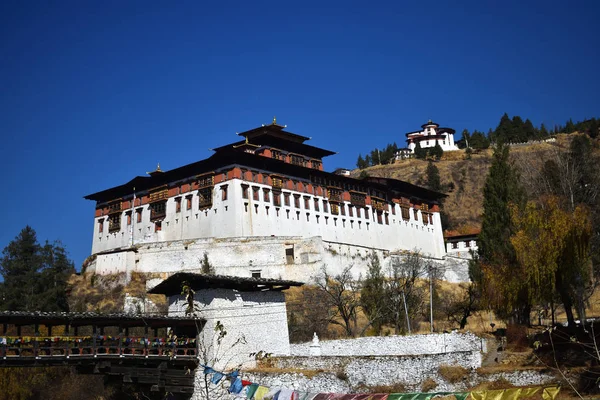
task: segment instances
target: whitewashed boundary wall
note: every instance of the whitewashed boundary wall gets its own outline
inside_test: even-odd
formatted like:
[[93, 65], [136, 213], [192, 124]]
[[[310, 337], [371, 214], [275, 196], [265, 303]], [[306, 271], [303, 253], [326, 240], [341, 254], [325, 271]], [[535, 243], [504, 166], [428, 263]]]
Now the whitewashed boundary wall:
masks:
[[[412, 355], [435, 354], [457, 352], [472, 352], [476, 353], [485, 352], [487, 348], [486, 340], [471, 333], [463, 333], [454, 332], [450, 333], [428, 334], [401, 336], [387, 336], [365, 337], [351, 339], [329, 340], [319, 341], [322, 356], [376, 356], [399, 355]], [[292, 356], [309, 356], [311, 342], [299, 344], [291, 344], [290, 350]]]

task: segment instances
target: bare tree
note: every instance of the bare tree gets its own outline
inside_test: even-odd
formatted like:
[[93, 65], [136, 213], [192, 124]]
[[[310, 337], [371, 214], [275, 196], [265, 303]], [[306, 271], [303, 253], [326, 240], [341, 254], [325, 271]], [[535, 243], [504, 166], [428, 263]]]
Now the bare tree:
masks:
[[360, 297], [361, 279], [354, 279], [351, 272], [352, 266], [347, 266], [339, 275], [331, 275], [327, 270], [325, 266], [323, 266], [320, 274], [315, 277], [315, 283], [326, 295], [327, 302], [326, 305], [329, 311], [329, 323], [341, 326], [348, 337], [352, 337], [356, 336], [358, 329], [358, 312], [360, 308]]
[[394, 327], [396, 335], [409, 328], [409, 320], [415, 317], [422, 308], [425, 294], [424, 290], [417, 285], [418, 280], [425, 277], [427, 273], [427, 266], [424, 262], [422, 256], [417, 252], [413, 252], [402, 258], [396, 258], [392, 259], [385, 284], [386, 290], [386, 313], [389, 321]]

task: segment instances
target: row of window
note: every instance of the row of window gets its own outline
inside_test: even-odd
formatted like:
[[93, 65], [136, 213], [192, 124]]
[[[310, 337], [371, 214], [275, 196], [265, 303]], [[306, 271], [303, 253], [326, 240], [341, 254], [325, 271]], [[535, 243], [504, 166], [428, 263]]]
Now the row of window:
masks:
[[[307, 196], [274, 190], [267, 188], [262, 188], [262, 200], [267, 203], [271, 202], [276, 207], [282, 206], [282, 195], [283, 197], [283, 206], [291, 207], [291, 203], [292, 197], [294, 207], [300, 209], [302, 201], [304, 210], [321, 211], [321, 204], [323, 212], [338, 215], [354, 217], [361, 218], [361, 210], [364, 210], [364, 217], [369, 220], [369, 210], [366, 205], [366, 198], [364, 195], [351, 193], [351, 204], [346, 204], [343, 202], [331, 202], [326, 199], [321, 200]], [[252, 193], [252, 199], [255, 201], [260, 201], [261, 195], [261, 188], [259, 187], [242, 184], [242, 199], [249, 199], [251, 189]], [[433, 224], [433, 214], [426, 211], [422, 211], [422, 217], [424, 225]], [[383, 212], [383, 207], [376, 207], [376, 211], [374, 211], [381, 223], [384, 214], [387, 221], [388, 214]], [[403, 220], [410, 220], [409, 207], [401, 206]], [[414, 208], [414, 219], [418, 221], [418, 209]], [[393, 215], [396, 208], [392, 207]], [[428, 206], [423, 208], [428, 211]], [[311, 209], [311, 198], [313, 206]], [[342, 196], [339, 196], [340, 201]]]

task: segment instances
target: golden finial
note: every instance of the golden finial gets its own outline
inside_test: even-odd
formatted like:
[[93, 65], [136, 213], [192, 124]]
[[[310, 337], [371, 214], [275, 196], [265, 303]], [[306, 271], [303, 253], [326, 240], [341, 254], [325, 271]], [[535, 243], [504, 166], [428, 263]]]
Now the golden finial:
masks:
[[274, 116], [273, 118], [272, 125], [275, 125], [276, 123], [276, 117]]
[[245, 143], [248, 144], [249, 143], [248, 138], [248, 136], [246, 136], [245, 139]]
[[160, 165], [158, 162], [157, 165], [156, 172], [162, 172], [161, 167], [160, 169]]

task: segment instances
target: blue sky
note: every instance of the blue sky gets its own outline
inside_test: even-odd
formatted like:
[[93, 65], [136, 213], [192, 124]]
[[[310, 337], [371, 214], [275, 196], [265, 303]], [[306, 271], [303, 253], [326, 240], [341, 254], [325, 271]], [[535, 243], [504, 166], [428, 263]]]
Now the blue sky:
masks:
[[600, 115], [600, 80], [597, 73], [600, 63], [600, 3], [595, 1], [411, 2], [263, 2], [57, 1], [5, 2], [0, 3], [0, 126], [3, 147], [0, 206], [0, 248], [4, 248], [27, 223], [37, 231], [39, 240], [61, 240], [78, 267], [91, 250], [94, 204], [82, 196], [123, 183], [156, 167], [169, 169], [210, 156], [210, 149], [237, 140], [235, 133], [269, 122], [274, 116], [291, 131], [314, 138], [310, 144], [339, 152], [325, 160], [325, 168], [354, 167], [358, 153], [393, 142], [404, 145], [404, 133], [416, 129], [429, 118], [459, 131], [495, 127], [504, 112], [549, 125]]

